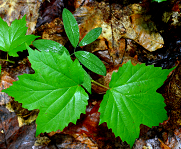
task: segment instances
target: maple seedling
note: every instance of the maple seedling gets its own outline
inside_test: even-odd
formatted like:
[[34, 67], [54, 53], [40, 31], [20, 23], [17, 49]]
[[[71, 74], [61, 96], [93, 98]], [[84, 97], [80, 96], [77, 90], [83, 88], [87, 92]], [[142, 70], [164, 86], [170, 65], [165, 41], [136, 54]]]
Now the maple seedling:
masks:
[[[64, 8], [62, 15], [65, 31], [73, 47], [75, 48], [74, 53], [77, 59], [72, 60], [68, 51], [64, 46], [54, 41], [41, 39], [33, 42], [33, 44], [38, 50], [33, 51], [27, 44], [27, 48], [29, 53], [28, 57], [35, 74], [24, 74], [18, 77], [19, 81], [13, 82], [12, 86], [4, 90], [9, 95], [15, 98], [15, 100], [21, 103], [23, 107], [30, 110], [37, 109], [41, 110], [36, 120], [37, 127], [36, 134], [37, 135], [43, 132], [48, 132], [62, 130], [71, 122], [75, 124], [81, 113], [85, 114], [86, 106], [89, 98], [87, 91], [91, 94], [91, 81], [95, 83], [83, 68], [80, 62], [86, 67], [97, 74], [106, 75], [106, 68], [100, 59], [91, 53], [84, 51], [76, 51], [76, 47], [87, 45], [97, 39], [101, 33], [102, 29], [100, 28], [96, 28], [92, 30], [79, 42], [79, 30], [77, 22], [71, 12]], [[156, 91], [163, 83], [166, 79], [169, 72], [173, 70], [173, 68], [169, 70], [158, 67], [150, 66], [143, 64], [132, 65], [131, 61], [128, 62], [119, 68], [118, 72], [113, 72], [107, 92], [104, 96], [99, 108], [100, 116], [100, 124], [106, 121], [108, 128], [111, 128], [116, 137], [119, 136], [122, 140], [127, 142], [132, 147], [135, 141], [135, 139], [139, 137], [141, 123], [150, 127], [155, 126], [167, 119], [164, 100], [161, 94], [157, 93]], [[99, 85], [104, 86], [98, 83], [96, 83]]]
[[26, 48], [25, 43], [29, 45], [30, 45], [32, 41], [33, 41], [40, 36], [30, 35], [25, 35], [27, 31], [28, 27], [26, 27], [26, 15], [21, 19], [17, 20], [17, 19], [12, 22], [10, 27], [0, 16], [0, 50], [7, 52], [7, 59], [0, 59], [0, 60], [7, 61], [13, 63], [15, 62], [9, 60], [8, 56], [18, 57], [18, 56], [17, 52], [20, 51], [26, 50]]

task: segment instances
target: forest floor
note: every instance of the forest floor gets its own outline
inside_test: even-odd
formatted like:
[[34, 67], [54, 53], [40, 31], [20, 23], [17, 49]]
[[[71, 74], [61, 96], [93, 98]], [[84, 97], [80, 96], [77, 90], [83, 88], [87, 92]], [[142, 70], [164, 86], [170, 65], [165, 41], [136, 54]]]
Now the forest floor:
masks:
[[[107, 87], [111, 79], [111, 74], [124, 64], [130, 60], [134, 65], [144, 63], [147, 65], [152, 65], [166, 69], [176, 67], [169, 75], [164, 84], [156, 91], [164, 96], [168, 119], [159, 125], [151, 128], [144, 125], [140, 125], [140, 136], [135, 141], [133, 149], [181, 149], [181, 62], [181, 2], [178, 0], [169, 0], [165, 2], [157, 3], [150, 0], [135, 0], [133, 4], [131, 0], [116, 1], [102, 0], [71, 0], [67, 1], [59, 0], [44, 0], [43, 2], [36, 0], [8, 1], [4, 0], [0, 2], [0, 17], [10, 25], [13, 20], [22, 18], [26, 13], [28, 31], [27, 34], [33, 34], [38, 36], [42, 39], [48, 39], [56, 41], [63, 45], [72, 53], [73, 49], [65, 33], [62, 20], [62, 12], [64, 7], [72, 12], [78, 23], [80, 31], [80, 40], [84, 37], [87, 32], [96, 27], [102, 27], [102, 33], [97, 40], [89, 45], [82, 48], [82, 50], [91, 52], [100, 58], [107, 68], [107, 76], [102, 76], [91, 73], [92, 78]], [[43, 133], [35, 138], [36, 126], [36, 119], [40, 110], [29, 111], [22, 107], [21, 103], [16, 102], [13, 97], [8, 96], [6, 93], [0, 92], [0, 148], [3, 149], [32, 149], [66, 149], [70, 148], [91, 149], [130, 149], [129, 145], [125, 142], [121, 142], [121, 138], [115, 136], [105, 123], [99, 125], [99, 106], [106, 90], [99, 86], [92, 84], [92, 93], [90, 96], [86, 110], [86, 114], [82, 114], [75, 125], [71, 123], [63, 130], [49, 133]], [[18, 52], [19, 57], [10, 57], [8, 58], [16, 63], [0, 61], [1, 67], [0, 91], [7, 88], [12, 85], [14, 81], [18, 81], [18, 76], [25, 74], [33, 74], [34, 72], [28, 59], [28, 51]], [[0, 59], [6, 59], [7, 53], [0, 50]], [[36, 48], [31, 45], [34, 50]]]

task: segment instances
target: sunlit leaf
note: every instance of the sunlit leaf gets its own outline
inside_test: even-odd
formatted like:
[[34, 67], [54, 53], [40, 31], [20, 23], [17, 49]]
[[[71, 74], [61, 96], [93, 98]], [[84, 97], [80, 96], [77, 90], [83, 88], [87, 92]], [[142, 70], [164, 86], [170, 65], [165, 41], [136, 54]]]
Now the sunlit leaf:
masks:
[[89, 44], [96, 40], [100, 35], [102, 31], [102, 28], [96, 28], [92, 29], [92, 30], [87, 33], [89, 34], [86, 34], [84, 38], [83, 38], [79, 44], [79, 46], [84, 46]]
[[74, 48], [75, 47], [78, 45], [79, 39], [79, 28], [77, 23], [74, 17], [70, 11], [65, 8], [63, 10], [62, 17], [64, 25], [65, 31], [70, 41]]
[[51, 52], [38, 51], [34, 51], [28, 48], [29, 54], [29, 59], [36, 74], [24, 74], [18, 77], [19, 81], [13, 82], [13, 86], [3, 91], [9, 94], [7, 95], [14, 97], [16, 102], [17, 101], [22, 104], [23, 107], [29, 109], [29, 110], [38, 109], [40, 110], [38, 117], [36, 120], [37, 125], [36, 136], [42, 132], [48, 132], [55, 131], [59, 129], [61, 130], [65, 127], [71, 122], [75, 124], [81, 113], [85, 113], [88, 97], [87, 93], [85, 91], [81, 86], [84, 81], [84, 71], [78, 60], [72, 61], [69, 55], [64, 52], [61, 56], [59, 54]]
[[50, 40], [44, 39], [41, 39], [34, 41], [33, 44], [38, 50], [43, 51], [49, 52], [50, 51], [57, 53], [61, 55], [65, 52], [68, 56], [69, 54], [68, 50], [64, 47], [64, 46], [57, 42]]
[[106, 74], [106, 68], [102, 61], [96, 56], [93, 54], [89, 52], [85, 51], [78, 51], [74, 53], [75, 55], [82, 64], [89, 69], [94, 72], [98, 74], [103, 75], [105, 76]]
[[117, 73], [115, 71], [112, 75], [111, 81], [109, 85], [110, 89], [105, 94], [102, 102], [101, 102], [99, 111], [100, 113], [100, 124], [107, 121], [107, 126], [114, 132], [115, 136], [120, 136], [121, 140], [127, 142], [132, 147], [135, 141], [135, 139], [139, 137], [140, 129], [140, 123], [149, 126], [147, 127], [158, 126], [162, 122], [167, 119], [167, 113], [164, 108], [165, 106], [164, 99], [161, 94], [157, 93], [156, 90], [164, 84], [162, 83], [166, 80], [167, 76], [172, 69], [168, 70], [162, 70], [162, 68], [152, 66], [145, 66], [145, 64], [138, 64], [135, 66], [132, 65], [130, 60], [129, 62], [120, 67]]

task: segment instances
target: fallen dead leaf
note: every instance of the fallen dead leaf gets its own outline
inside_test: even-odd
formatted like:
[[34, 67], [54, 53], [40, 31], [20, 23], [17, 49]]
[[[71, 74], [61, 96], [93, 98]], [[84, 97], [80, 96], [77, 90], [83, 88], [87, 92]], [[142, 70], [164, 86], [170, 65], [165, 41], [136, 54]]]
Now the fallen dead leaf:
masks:
[[163, 143], [163, 140], [162, 142], [159, 138], [158, 140], [160, 141], [161, 145], [160, 145], [162, 149], [172, 149], [170, 147]]
[[13, 112], [8, 112], [10, 111], [3, 106], [0, 106], [0, 130], [1, 128], [0, 137], [0, 148], [7, 148], [11, 149], [18, 148], [18, 149], [31, 148], [33, 145], [36, 139], [35, 137], [36, 127], [35, 123], [31, 123], [30, 125], [22, 126], [24, 127], [19, 127], [17, 115]]
[[[113, 60], [115, 60], [117, 56], [118, 58], [122, 57], [123, 55], [124, 50], [122, 50], [122, 48], [124, 49], [124, 42], [119, 39], [126, 38], [128, 38], [135, 41], [149, 51], [154, 51], [158, 49], [159, 48], [163, 47], [164, 42], [162, 37], [157, 30], [156, 26], [154, 24], [151, 20], [149, 15], [148, 14], [147, 16], [145, 11], [140, 4], [133, 4], [123, 7], [121, 5], [117, 4], [113, 4], [110, 6], [109, 7], [109, 3], [102, 2], [98, 3], [94, 3], [88, 7], [84, 6], [83, 5], [81, 9], [84, 11], [76, 12], [75, 11], [77, 18], [82, 17], [81, 13], [84, 14], [83, 21], [79, 26], [80, 26], [80, 36], [81, 40], [91, 29], [98, 27], [102, 27], [102, 33], [99, 37], [98, 40], [106, 39], [107, 44], [109, 53], [112, 58], [113, 56]], [[99, 49], [99, 45], [96, 49], [96, 50], [103, 50], [107, 49], [102, 47]], [[91, 46], [96, 46], [90, 44], [89, 46], [91, 49]], [[112, 11], [110, 15], [110, 8], [111, 7]]]

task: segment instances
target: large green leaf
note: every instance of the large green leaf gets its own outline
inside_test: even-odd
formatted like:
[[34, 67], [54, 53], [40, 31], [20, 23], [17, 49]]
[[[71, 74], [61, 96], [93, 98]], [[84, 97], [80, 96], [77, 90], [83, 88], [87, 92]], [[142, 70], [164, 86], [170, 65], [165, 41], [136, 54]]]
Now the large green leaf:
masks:
[[57, 53], [59, 53], [61, 56], [65, 51], [68, 56], [69, 54], [68, 50], [64, 47], [64, 46], [57, 42], [50, 40], [44, 39], [41, 39], [34, 41], [33, 44], [38, 50], [43, 51], [49, 52], [50, 51]]
[[79, 28], [77, 23], [74, 17], [70, 11], [65, 8], [63, 10], [62, 17], [64, 25], [65, 31], [70, 41], [74, 48], [75, 47], [78, 45], [79, 39]]
[[78, 51], [74, 53], [75, 55], [82, 64], [89, 69], [94, 72], [98, 74], [103, 75], [105, 76], [106, 74], [106, 68], [102, 61], [96, 56], [93, 54], [89, 52], [85, 51]]
[[[50, 40], [39, 39], [41, 40], [37, 40], [33, 42], [33, 44], [38, 50], [42, 51], [42, 50], [47, 52], [51, 51], [60, 54], [58, 55], [62, 55], [64, 51], [68, 56], [69, 54], [69, 53], [67, 49], [65, 47], [58, 43], [54, 41]], [[88, 72], [84, 71], [84, 83], [82, 85], [90, 94], [91, 92], [91, 81], [90, 76], [86, 73]]]
[[12, 84], [14, 85], [3, 91], [14, 97], [17, 102], [22, 103], [23, 107], [30, 110], [37, 109], [41, 110], [36, 121], [37, 127], [36, 136], [42, 132], [48, 132], [55, 131], [59, 129], [61, 130], [71, 122], [75, 123], [78, 118], [79, 118], [81, 113], [85, 113], [88, 97], [87, 93], [85, 91], [81, 86], [84, 81], [84, 71], [78, 60], [72, 61], [70, 57], [65, 52], [60, 56], [59, 54], [51, 52], [44, 52], [34, 51], [28, 48], [29, 54], [29, 59], [36, 74], [24, 74], [18, 77], [20, 79]]
[[98, 27], [100, 28], [95, 28], [88, 32], [88, 34], [86, 34], [84, 38], [83, 38], [79, 44], [79, 46], [84, 46], [89, 44], [96, 40], [100, 35], [102, 31], [102, 28]]
[[120, 67], [117, 73], [113, 72], [111, 81], [109, 85], [110, 89], [105, 94], [102, 102], [101, 102], [99, 111], [100, 113], [100, 123], [107, 122], [108, 127], [111, 128], [115, 135], [116, 136], [120, 136], [122, 140], [127, 142], [132, 147], [135, 141], [135, 139], [139, 137], [140, 128], [140, 124], [146, 125], [150, 127], [159, 125], [159, 123], [167, 119], [167, 113], [164, 108], [165, 106], [164, 99], [161, 94], [157, 93], [156, 91], [163, 83], [166, 80], [167, 76], [172, 69], [168, 70], [162, 70], [162, 68], [151, 66], [145, 66], [145, 64], [138, 64], [135, 66], [132, 65], [130, 60], [129, 62]]
[[1, 17], [0, 20], [0, 50], [2, 50], [6, 52], [11, 56], [17, 57], [18, 56], [17, 52], [20, 51], [26, 50], [25, 42], [26, 43], [29, 45], [30, 45], [32, 41], [38, 37], [39, 36], [31, 35], [25, 35], [27, 30], [26, 23], [25, 18], [26, 20], [26, 16], [25, 15], [22, 19], [16, 20], [13, 21], [10, 27], [7, 24]]

